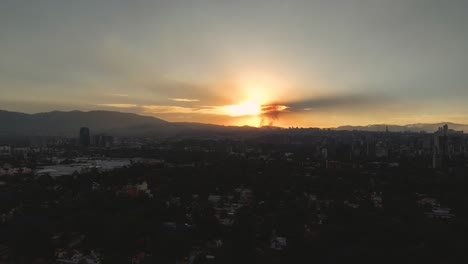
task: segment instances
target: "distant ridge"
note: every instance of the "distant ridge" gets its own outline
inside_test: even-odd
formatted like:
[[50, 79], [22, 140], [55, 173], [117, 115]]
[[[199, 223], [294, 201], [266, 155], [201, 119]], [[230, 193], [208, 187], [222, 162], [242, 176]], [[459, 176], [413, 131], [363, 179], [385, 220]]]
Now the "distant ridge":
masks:
[[[280, 130], [283, 128], [269, 126], [260, 128], [245, 126], [225, 126], [192, 122], [169, 122], [158, 118], [129, 113], [110, 111], [91, 111], [87, 112], [81, 111], [56, 111], [33, 114], [29, 114], [0, 110], [0, 136], [67, 136], [65, 137], [77, 136], [80, 127], [89, 127], [93, 134], [98, 133], [108, 133], [117, 136], [181, 136], [194, 134], [198, 135], [222, 133], [227, 134], [239, 132], [270, 131], [275, 131]], [[387, 126], [390, 132], [401, 132], [405, 131], [418, 132], [422, 131], [429, 132], [435, 131], [444, 124], [448, 124], [450, 129], [468, 131], [468, 125], [445, 122], [428, 124], [392, 125], [379, 124], [364, 126], [340, 126], [332, 130], [367, 131], [386, 131]]]
[[235, 127], [191, 122], [170, 122], [151, 116], [144, 116], [132, 113], [128, 113], [111, 111], [91, 111], [87, 112], [74, 110], [75, 111], [55, 111], [32, 114], [0, 110], [0, 136], [14, 136], [18, 137], [39, 136], [56, 136], [73, 137], [77, 136], [80, 127], [89, 127], [92, 134], [105, 133], [117, 136], [159, 136], [163, 137], [174, 136], [182, 136], [196, 134], [200, 135], [218, 133], [227, 133], [239, 131], [255, 131], [259, 128], [251, 127]]
[[12, 134], [26, 136], [69, 136], [76, 135], [79, 128], [85, 126], [91, 128], [93, 132], [106, 133], [111, 133], [121, 135], [141, 135], [150, 134], [163, 135], [178, 130], [178, 125], [153, 117], [143, 116], [131, 113], [127, 113], [106, 111], [88, 111], [90, 112], [74, 111], [66, 112], [60, 111], [56, 111], [33, 114], [27, 114], [15, 112], [4, 111], [0, 111], [0, 135], [8, 135]]
[[341, 126], [334, 129], [336, 130], [359, 131], [386, 131], [387, 127], [389, 132], [404, 132], [406, 131], [411, 132], [422, 132], [420, 131], [429, 132], [433, 132], [445, 124], [449, 125], [449, 129], [457, 131], [468, 131], [468, 125], [464, 124], [460, 124], [448, 122], [441, 122], [439, 123], [429, 123], [431, 124], [424, 123], [420, 123], [404, 125], [376, 124], [364, 126]]

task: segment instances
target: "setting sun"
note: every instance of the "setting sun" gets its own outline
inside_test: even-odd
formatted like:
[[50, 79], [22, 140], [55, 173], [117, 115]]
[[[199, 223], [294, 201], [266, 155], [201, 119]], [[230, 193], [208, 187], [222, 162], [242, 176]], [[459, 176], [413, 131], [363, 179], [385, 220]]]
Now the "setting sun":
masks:
[[229, 115], [234, 117], [239, 116], [255, 115], [259, 115], [261, 112], [261, 106], [258, 102], [248, 101], [250, 102], [245, 102], [235, 105], [230, 105], [225, 107], [226, 110]]

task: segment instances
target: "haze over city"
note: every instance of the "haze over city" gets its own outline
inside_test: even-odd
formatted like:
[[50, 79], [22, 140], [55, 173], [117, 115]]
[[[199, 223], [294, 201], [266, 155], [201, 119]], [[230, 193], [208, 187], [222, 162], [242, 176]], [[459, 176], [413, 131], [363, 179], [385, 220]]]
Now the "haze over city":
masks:
[[0, 91], [0, 109], [29, 113], [63, 110], [105, 110], [138, 113], [176, 122], [199, 122], [225, 125], [331, 127], [343, 125], [402, 124], [437, 122], [468, 123], [467, 89], [468, 35], [467, 1], [411, 0], [380, 1], [368, 0], [333, 1], [227, 1], [55, 1], [7, 1], [0, 2]]
[[39, 0], [0, 0], [0, 264], [281, 264], [400, 263], [455, 264], [468, 263], [468, 0]]

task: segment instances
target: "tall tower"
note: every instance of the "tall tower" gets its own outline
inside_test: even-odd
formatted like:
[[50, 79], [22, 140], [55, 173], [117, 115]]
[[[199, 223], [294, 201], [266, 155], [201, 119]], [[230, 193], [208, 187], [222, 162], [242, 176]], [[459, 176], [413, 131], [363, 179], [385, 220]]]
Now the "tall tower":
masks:
[[443, 168], [447, 167], [448, 159], [448, 126], [446, 123], [443, 127], [439, 127], [438, 132], [437, 130], [434, 134], [433, 159], [433, 168]]
[[82, 127], [81, 129], [80, 127], [80, 146], [85, 147], [86, 147], [90, 145], [90, 129], [86, 127]]

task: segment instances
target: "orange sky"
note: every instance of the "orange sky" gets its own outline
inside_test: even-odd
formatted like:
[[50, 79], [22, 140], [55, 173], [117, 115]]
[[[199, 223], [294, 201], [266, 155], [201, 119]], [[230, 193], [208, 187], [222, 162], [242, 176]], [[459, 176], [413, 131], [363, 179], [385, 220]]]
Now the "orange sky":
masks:
[[231, 125], [263, 125], [317, 127], [331, 127], [343, 125], [392, 124], [406, 124], [428, 122], [445, 122], [468, 123], [468, 73], [468, 30], [467, 1], [409, 0], [378, 1], [372, 0], [349, 0], [345, 1], [313, 0], [187, 1], [64, 1], [43, 0], [39, 1], [0, 1], [0, 92], [0, 109], [31, 113], [58, 110], [106, 110], [138, 113], [178, 122], [200, 122]]

